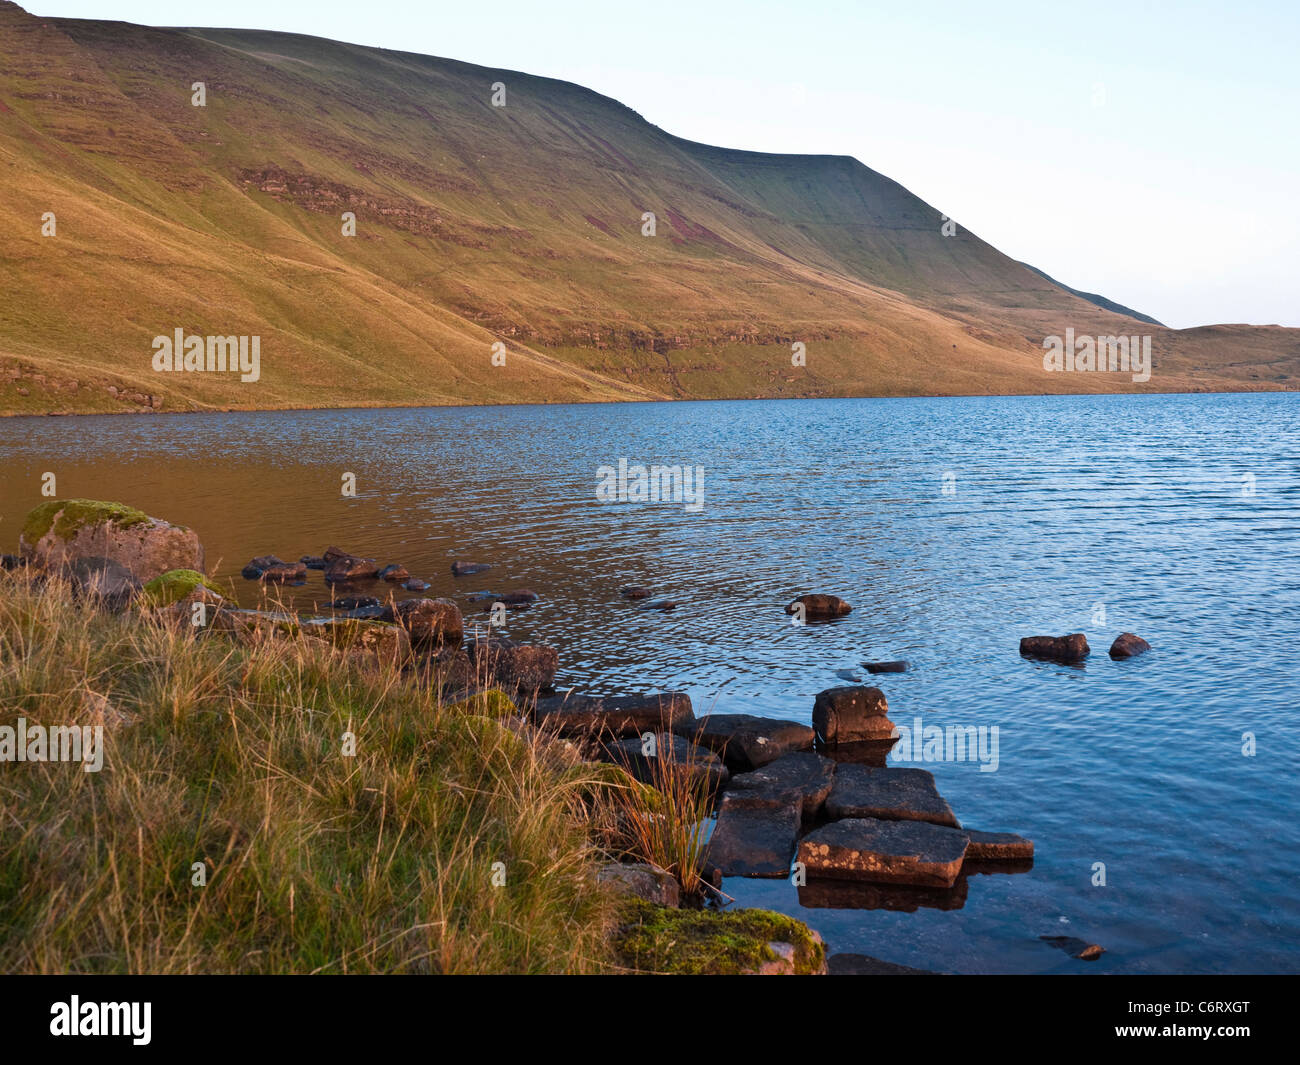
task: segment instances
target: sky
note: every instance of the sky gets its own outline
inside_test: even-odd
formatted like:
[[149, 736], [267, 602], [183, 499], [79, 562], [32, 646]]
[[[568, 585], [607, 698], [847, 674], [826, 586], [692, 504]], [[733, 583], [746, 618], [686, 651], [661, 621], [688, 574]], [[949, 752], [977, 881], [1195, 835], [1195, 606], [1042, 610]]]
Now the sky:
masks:
[[148, 24], [275, 29], [445, 57], [569, 80], [619, 100], [670, 133], [702, 142], [760, 151], [850, 155], [895, 180], [996, 247], [1077, 289], [1099, 293], [1175, 327], [1227, 322], [1300, 326], [1300, 1], [1240, 0], [1236, 3], [1088, 2], [926, 2], [922, 0], [662, 0], [640, 5], [610, 0], [346, 0], [18, 0], [39, 15], [120, 20]]

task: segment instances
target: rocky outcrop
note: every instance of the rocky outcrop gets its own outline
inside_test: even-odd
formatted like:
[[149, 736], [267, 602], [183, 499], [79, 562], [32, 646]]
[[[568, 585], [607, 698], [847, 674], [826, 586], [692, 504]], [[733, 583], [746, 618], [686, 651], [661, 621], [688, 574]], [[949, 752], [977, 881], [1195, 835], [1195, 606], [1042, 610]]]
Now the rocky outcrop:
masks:
[[146, 581], [175, 569], [204, 570], [204, 551], [195, 531], [154, 518], [136, 509], [116, 503], [83, 499], [51, 500], [34, 508], [27, 516], [20, 538], [20, 553], [34, 567], [46, 572], [55, 572], [81, 559], [105, 559], [125, 567], [137, 580]]
[[894, 726], [887, 716], [888, 707], [885, 695], [879, 688], [862, 686], [845, 686], [825, 690], [817, 695], [813, 710], [813, 728], [820, 742], [828, 746], [844, 743], [886, 740], [893, 736]]
[[1085, 637], [1082, 632], [1058, 637], [1046, 636], [1023, 637], [1020, 642], [1020, 652], [1021, 656], [1043, 659], [1065, 664], [1077, 664], [1083, 662], [1091, 651]]

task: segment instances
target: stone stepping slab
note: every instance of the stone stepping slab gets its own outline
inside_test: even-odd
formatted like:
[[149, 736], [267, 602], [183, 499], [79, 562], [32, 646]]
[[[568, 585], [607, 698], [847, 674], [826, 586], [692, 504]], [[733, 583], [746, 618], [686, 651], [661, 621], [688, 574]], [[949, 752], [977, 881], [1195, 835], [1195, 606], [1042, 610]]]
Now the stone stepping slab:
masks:
[[690, 698], [686, 693], [677, 692], [651, 695], [595, 696], [572, 694], [541, 698], [536, 701], [535, 720], [538, 725], [556, 728], [561, 735], [588, 735], [604, 733], [622, 737], [669, 729], [690, 739], [696, 724]]
[[1032, 841], [1024, 837], [1011, 833], [1000, 833], [966, 829], [970, 842], [967, 853], [967, 860], [984, 861], [1011, 861], [1015, 862], [1032, 861], [1034, 854], [1034, 845]]
[[710, 714], [698, 722], [683, 721], [673, 726], [673, 731], [696, 743], [706, 746], [718, 753], [733, 773], [743, 773], [762, 767], [791, 752], [812, 750], [814, 734], [810, 726], [793, 721], [742, 714]]
[[951, 887], [957, 880], [969, 843], [969, 835], [959, 829], [918, 821], [891, 821], [872, 818], [850, 818], [833, 822], [807, 835], [799, 844], [798, 857], [810, 878], [815, 876], [839, 879], [854, 879], [942, 888]]
[[937, 791], [932, 773], [918, 768], [875, 767], [855, 764], [841, 764], [836, 771], [833, 788], [825, 803], [826, 815], [832, 820], [851, 818], [872, 818], [884, 820], [927, 822], [956, 829], [961, 827], [948, 804]]
[[801, 803], [796, 797], [783, 806], [754, 805], [741, 796], [725, 795], [719, 807], [717, 821], [706, 850], [705, 865], [718, 867], [724, 876], [785, 878], [789, 873], [801, 823]]
[[817, 817], [831, 791], [835, 772], [835, 763], [830, 759], [811, 752], [797, 752], [784, 755], [759, 769], [734, 776], [728, 787], [728, 795], [743, 797], [749, 804], [783, 807], [794, 801], [800, 802], [802, 819], [809, 822]]

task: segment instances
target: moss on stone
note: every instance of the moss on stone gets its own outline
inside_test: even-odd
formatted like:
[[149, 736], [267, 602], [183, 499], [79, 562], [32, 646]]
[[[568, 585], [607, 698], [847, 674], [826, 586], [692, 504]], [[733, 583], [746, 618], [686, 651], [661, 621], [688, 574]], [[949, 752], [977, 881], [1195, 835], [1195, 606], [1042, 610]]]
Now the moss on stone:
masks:
[[513, 700], [501, 689], [493, 688], [467, 694], [460, 697], [453, 697], [446, 704], [449, 709], [497, 719], [519, 716], [519, 711]]
[[196, 588], [201, 587], [220, 594], [220, 589], [198, 571], [186, 569], [170, 570], [147, 582], [141, 592], [142, 598], [151, 606], [169, 606], [189, 596]]
[[744, 909], [721, 912], [660, 907], [640, 899], [628, 899], [621, 909], [621, 925], [614, 938], [614, 946], [623, 964], [634, 971], [686, 975], [729, 975], [757, 973], [764, 963], [781, 960], [769, 943], [789, 943], [795, 948], [794, 969], [800, 975], [821, 973], [824, 965], [824, 945], [801, 921], [769, 910]]
[[120, 503], [82, 499], [65, 500], [51, 500], [37, 506], [26, 517], [22, 533], [25, 542], [33, 546], [53, 528], [58, 537], [65, 540], [72, 538], [82, 527], [109, 522], [123, 528], [150, 522], [149, 516], [139, 510]]

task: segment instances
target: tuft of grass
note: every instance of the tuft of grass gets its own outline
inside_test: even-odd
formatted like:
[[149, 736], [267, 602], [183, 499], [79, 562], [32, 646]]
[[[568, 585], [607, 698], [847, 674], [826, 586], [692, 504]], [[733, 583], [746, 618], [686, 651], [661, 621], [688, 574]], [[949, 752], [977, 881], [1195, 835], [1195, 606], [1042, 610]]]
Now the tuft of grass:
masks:
[[60, 580], [32, 583], [0, 573], [0, 724], [103, 724], [104, 769], [87, 774], [78, 763], [0, 763], [0, 971], [13, 973], [372, 972], [592, 972], [616, 966], [609, 942], [614, 902], [593, 886], [601, 851], [592, 841], [580, 768], [558, 771], [544, 741], [464, 708], [449, 707], [414, 673], [362, 668], [322, 640], [271, 641], [250, 647], [132, 613], [116, 616], [74, 604]]
[[695, 772], [691, 760], [678, 758], [672, 744], [664, 744], [655, 758], [648, 759], [649, 789], [622, 789], [615, 793], [622, 806], [623, 821], [630, 839], [630, 851], [640, 860], [649, 862], [674, 876], [679, 882], [685, 897], [697, 896], [703, 892], [704, 883], [700, 875], [707, 838], [705, 827], [714, 801], [705, 775]]

